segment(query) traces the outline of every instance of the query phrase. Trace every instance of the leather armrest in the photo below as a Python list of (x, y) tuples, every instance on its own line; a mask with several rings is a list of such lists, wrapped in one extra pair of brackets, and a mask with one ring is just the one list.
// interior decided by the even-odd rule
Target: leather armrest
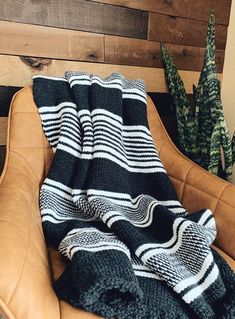
[(38, 203), (39, 185), (39, 181), (37, 177), (27, 161), (23, 158), (21, 154), (15, 150), (10, 152), (10, 156), (8, 156), (8, 164), (0, 186), (0, 259), (1, 263), (0, 274), (0, 313), (4, 318), (15, 319), (23, 319), (59, 318), (59, 303), (51, 284), (51, 275), (49, 272), (48, 257), (41, 225), (41, 221)]
[(229, 183), (211, 174), (194, 163), (183, 155), (176, 147), (171, 140), (163, 125), (163, 124), (151, 99), (148, 96), (148, 116), (150, 128), (156, 146), (159, 152), (160, 157), (177, 193), (179, 199), (182, 204), (190, 213), (205, 208), (210, 208), (214, 214), (218, 232), (216, 242), (215, 244), (231, 257), (235, 260), (235, 185)]
[(217, 236), (215, 244), (231, 257), (235, 260), (235, 186), (211, 174), (198, 166), (179, 152), (172, 143), (168, 142), (162, 146), (160, 153), (164, 165), (177, 191), (180, 200), (182, 204), (190, 213), (205, 208), (210, 208), (215, 216), (217, 228)]

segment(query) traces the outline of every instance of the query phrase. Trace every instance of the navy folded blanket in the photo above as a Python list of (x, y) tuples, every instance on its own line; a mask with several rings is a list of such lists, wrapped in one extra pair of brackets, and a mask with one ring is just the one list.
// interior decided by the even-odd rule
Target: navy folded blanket
[(209, 247), (216, 238), (216, 225), (211, 211), (206, 209), (190, 214), (180, 204), (166, 172), (160, 160), (149, 130), (146, 112), (146, 94), (144, 82), (140, 80), (129, 80), (117, 72), (106, 78), (79, 72), (66, 72), (64, 77), (53, 77), (35, 76), (33, 82), (33, 94), (41, 119), (44, 132), (54, 152), (54, 158), (48, 174), (41, 188), (40, 197), (40, 206), (44, 232), (48, 244), (58, 249), (68, 260), (68, 265), (54, 285), (58, 297), (67, 301), (76, 307), (98, 314), (106, 318), (130, 319), (174, 319), (178, 318), (223, 319), (235, 318), (235, 275), (223, 259)]

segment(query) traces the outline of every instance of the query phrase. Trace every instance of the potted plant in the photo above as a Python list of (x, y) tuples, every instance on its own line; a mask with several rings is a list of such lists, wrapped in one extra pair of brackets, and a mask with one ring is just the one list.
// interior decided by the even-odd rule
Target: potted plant
[(213, 9), (209, 20), (206, 42), (206, 46), (204, 56), (204, 64), (202, 69), (197, 87), (193, 85), (194, 108), (191, 106), (182, 81), (173, 60), (164, 45), (161, 45), (161, 51), (166, 79), (170, 93), (172, 97), (176, 115), (178, 129), (180, 150), (188, 157), (202, 167), (214, 174), (231, 181), (232, 172), (232, 168), (235, 158), (235, 145), (235, 136), (233, 145), (224, 117), (221, 99), (221, 84), (217, 76), (215, 57), (216, 52), (215, 43), (215, 14)]

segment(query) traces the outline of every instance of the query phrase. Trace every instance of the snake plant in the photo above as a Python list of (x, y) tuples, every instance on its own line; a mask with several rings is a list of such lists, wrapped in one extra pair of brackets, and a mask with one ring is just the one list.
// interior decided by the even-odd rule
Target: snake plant
[(215, 15), (212, 9), (209, 21), (206, 42), (206, 46), (204, 56), (204, 64), (202, 69), (197, 87), (193, 86), (193, 93), (195, 109), (192, 108), (184, 87), (184, 85), (175, 65), (172, 58), (165, 47), (161, 44), (161, 50), (165, 74), (169, 90), (172, 97), (175, 109), (178, 129), (180, 150), (188, 157), (202, 167), (214, 174), (218, 175), (219, 166), (222, 164), (221, 156), (221, 152), (223, 152), (224, 163), (223, 172), (227, 180), (231, 180), (232, 170), (232, 166), (235, 158), (235, 154), (233, 154), (231, 138), (225, 121), (220, 94), (221, 90), (220, 82), (217, 77), (217, 73), (215, 59), (216, 50), (215, 45)]

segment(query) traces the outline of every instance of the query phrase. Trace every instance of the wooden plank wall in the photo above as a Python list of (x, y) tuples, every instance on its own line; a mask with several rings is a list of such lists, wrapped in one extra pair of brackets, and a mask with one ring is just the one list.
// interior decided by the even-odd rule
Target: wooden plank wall
[(22, 87), (32, 83), (31, 79), (34, 74), (62, 75), (65, 70), (81, 70), (105, 75), (118, 71), (131, 78), (142, 78), (146, 81), (147, 91), (156, 93), (153, 97), (157, 104), (161, 105), (160, 110), (161, 116), (168, 118), (169, 99), (163, 71), (160, 50), (160, 43), (164, 42), (172, 54), (183, 79), (188, 93), (192, 93), (192, 84), (197, 82), (202, 65), (208, 17), (214, 2), (217, 16), (217, 63), (218, 73), (222, 76), (228, 24), (231, 4), (231, 0), (144, 0), (45, 0), (6, 0), (1, 3), (0, 10), (0, 143), (0, 153), (4, 152), (6, 141), (6, 125), (10, 101), (14, 93)]

